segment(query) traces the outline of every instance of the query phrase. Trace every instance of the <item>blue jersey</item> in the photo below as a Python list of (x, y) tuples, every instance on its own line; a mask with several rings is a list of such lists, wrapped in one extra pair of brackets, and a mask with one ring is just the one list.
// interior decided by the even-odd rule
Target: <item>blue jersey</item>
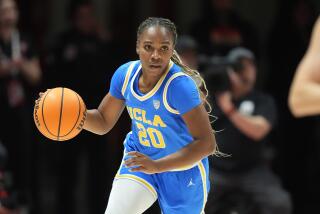
[(158, 159), (175, 152), (193, 141), (193, 138), (189, 132), (187, 127), (181, 115), (189, 111), (193, 108), (201, 104), (200, 96), (196, 85), (192, 78), (185, 74), (180, 67), (170, 61), (168, 68), (153, 89), (149, 92), (144, 94), (139, 91), (138, 84), (138, 80), (142, 71), (140, 61), (134, 61), (122, 65), (115, 73), (112, 79), (110, 90), (111, 95), (119, 99), (125, 100), (125, 104), (132, 120), (132, 131), (127, 136), (125, 141), (127, 145), (135, 148), (135, 150), (147, 155), (153, 159)]
[[(190, 143), (194, 140), (183, 120), (182, 115), (201, 104), (200, 96), (195, 82), (187, 75), (182, 70), (179, 66), (170, 61), (168, 68), (152, 90), (145, 94), (140, 92), (138, 86), (138, 81), (142, 71), (140, 61), (134, 61), (125, 64), (118, 68), (112, 79), (109, 93), (116, 98), (124, 100), (129, 114), (132, 120), (132, 131), (127, 134), (124, 144), (125, 148), (123, 160), (128, 158), (127, 152), (134, 151), (138, 151), (154, 159), (158, 159), (178, 151)], [(159, 200), (160, 207), (163, 214), (178, 214), (182, 213), (187, 214), (203, 213), (210, 185), (208, 173), (209, 169), (207, 157), (192, 166), (188, 166), (168, 172), (152, 174), (147, 174), (140, 172), (133, 172), (124, 166), (123, 161), (114, 179), (130, 179), (139, 183), (149, 190), (152, 195)]]

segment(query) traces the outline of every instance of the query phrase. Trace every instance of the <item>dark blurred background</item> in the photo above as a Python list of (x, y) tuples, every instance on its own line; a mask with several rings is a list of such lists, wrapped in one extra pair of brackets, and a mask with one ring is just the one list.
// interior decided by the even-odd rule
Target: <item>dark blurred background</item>
[[(272, 95), (275, 100), (278, 111), (278, 122), (269, 142), (272, 148), (272, 169), (279, 177), (284, 187), (291, 195), (294, 213), (303, 213), (307, 210), (316, 209), (320, 201), (318, 195), (320, 191), (318, 175), (320, 164), (320, 122), (319, 117), (295, 119), (288, 110), (287, 101), (288, 90), (295, 70), (307, 47), (312, 27), (320, 12), (320, 0), (216, 0), (218, 8), (212, 9), (212, 1), (208, 0), (94, 0), (90, 1), (76, 0), (16, 0), (19, 13), (18, 30), (27, 36), (34, 57), (40, 60), (41, 77), (37, 84), (25, 87), (26, 95), (23, 116), (16, 118), (14, 123), (25, 123), (25, 129), (17, 134), (15, 126), (8, 126), (2, 121), (0, 139), (7, 151), (6, 166), (2, 167), (6, 194), (12, 195), (12, 206), (21, 213), (48, 214), (79, 213), (103, 213), (106, 205), (113, 178), (119, 165), (122, 155), (122, 142), (130, 127), (129, 117), (124, 113), (116, 127), (107, 136), (98, 136), (85, 132), (68, 142), (53, 142), (40, 135), (32, 121), (33, 103), (39, 92), (52, 87), (65, 86), (77, 91), (83, 98), (89, 108), (95, 108), (108, 90), (110, 78), (117, 67), (127, 61), (137, 59), (135, 52), (136, 30), (140, 22), (150, 16), (160, 16), (169, 18), (176, 23), (179, 34), (191, 36), (197, 43), (197, 56), (200, 61), (214, 57), (223, 57), (232, 47), (243, 46), (254, 52), (258, 68), (257, 79), (257, 88)], [(6, 118), (10, 120), (17, 110), (7, 105), (9, 111)], [(230, 22), (229, 27), (214, 29), (223, 22)], [(15, 135), (21, 135), (19, 140), (5, 140)], [(224, 8), (232, 9), (232, 15), (223, 13)], [(156, 208), (149, 213), (157, 213)], [(11, 143), (17, 146), (5, 146)], [(5, 105), (1, 99), (0, 106)], [(0, 84), (6, 84), (1, 80)]]

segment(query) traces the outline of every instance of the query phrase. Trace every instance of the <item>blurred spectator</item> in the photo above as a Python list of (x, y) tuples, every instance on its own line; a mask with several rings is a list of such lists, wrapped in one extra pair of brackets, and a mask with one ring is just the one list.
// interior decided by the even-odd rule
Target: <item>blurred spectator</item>
[(29, 39), (25, 34), (21, 33), (17, 27), (18, 21), (18, 15), (17, 6), (14, 0), (0, 0), (0, 105), (0, 110), (2, 114), (0, 129), (0, 137), (8, 152), (8, 170), (12, 171), (15, 185), (22, 195), (30, 202), (31, 185), (33, 181), (34, 169), (32, 160), (35, 160), (34, 148), (35, 144), (31, 139), (32, 128), (31, 124), (33, 100), (33, 93), (37, 85), (41, 80), (41, 72), (38, 58)]
[[(51, 45), (52, 48), (47, 60), (50, 72), (46, 78), (48, 84), (53, 87), (57, 86), (57, 84), (74, 89), (83, 97), (87, 105), (95, 106), (104, 95), (103, 91), (99, 92), (98, 88), (108, 90), (108, 80), (113, 72), (116, 58), (111, 41), (106, 40), (108, 37), (106, 31), (97, 23), (92, 2), (85, 0), (72, 0), (69, 9), (70, 27), (65, 31), (55, 38)], [(91, 74), (91, 82), (88, 82), (87, 74)], [(93, 93), (97, 96), (92, 96)]]
[[(99, 26), (95, 17), (93, 4), (89, 1), (82, 1), (71, 1), (69, 10), (70, 26), (67, 30), (59, 35), (55, 40), (48, 56), (47, 63), (48, 73), (46, 77), (46, 87), (50, 88), (60, 86), (69, 88), (79, 93), (85, 102), (88, 108), (96, 108), (109, 89), (108, 85), (118, 60), (112, 44), (104, 30)], [(87, 132), (83, 132), (74, 139), (58, 145), (47, 145), (55, 147), (56, 151), (52, 150), (50, 152), (57, 152), (57, 158), (52, 159), (56, 168), (58, 181), (56, 205), (57, 209), (55, 213), (64, 214), (68, 214), (77, 213), (78, 209), (84, 209), (88, 207), (91, 213), (103, 213), (107, 204), (109, 189), (110, 189), (115, 171), (113, 162), (116, 154), (112, 154), (113, 151), (107, 141), (107, 136), (98, 136)], [(79, 191), (84, 191), (82, 199), (79, 199), (76, 194), (81, 181), (80, 186), (84, 188)], [(78, 178), (85, 173), (86, 177), (83, 180)], [(78, 200), (83, 200), (88, 203), (80, 204)]]
[[(267, 48), (270, 61), (270, 76), (267, 82), (268, 90), (275, 98), (280, 112), (279, 117), (279, 124), (276, 135), (277, 138), (275, 144), (279, 152), (278, 158), (275, 162), (276, 169), (280, 172), (287, 187), (291, 191), (295, 207), (296, 213), (300, 213), (307, 212), (313, 199), (314, 206), (318, 207), (318, 194), (319, 188), (315, 188), (319, 183), (316, 174), (318, 173), (316, 168), (318, 168), (315, 162), (319, 163), (319, 138), (316, 136), (319, 131), (316, 126), (317, 118), (311, 118), (295, 119), (289, 110), (287, 101), (290, 85), (293, 79), (294, 71), (305, 52), (308, 45), (312, 27), (318, 14), (316, 13), (315, 8), (311, 1), (305, 0), (285, 0), (279, 2), (279, 8), (272, 31), (271, 32)], [(296, 185), (296, 181), (301, 179), (306, 180), (306, 185), (302, 186)], [(289, 154), (287, 150), (289, 143), (292, 149)], [(308, 194), (311, 199), (304, 198), (304, 194)], [(303, 153), (301, 153), (301, 142), (303, 142)], [(299, 174), (296, 173), (297, 168), (301, 169)], [(299, 161), (295, 158), (299, 155)], [(296, 177), (293, 181), (292, 177)]]
[[(231, 65), (232, 70), (225, 69), (229, 77), (230, 85), (229, 91), (215, 92), (216, 98), (216, 104), (213, 113), (217, 118), (213, 125), (217, 132), (216, 137), (219, 148), (222, 152), (231, 155), (228, 157), (214, 157), (212, 162), (213, 172), (213, 190), (210, 195), (208, 200), (206, 213), (211, 214), (229, 213), (280, 214), (287, 214), (291, 213), (291, 203), (289, 195), (281, 186), (279, 179), (271, 170), (270, 165), (270, 159), (272, 159), (272, 150), (267, 148), (268, 136), (275, 125), (277, 119), (275, 103), (272, 97), (266, 94), (259, 92), (254, 89), (254, 85), (256, 80), (256, 70), (255, 59), (253, 53), (247, 49), (241, 48), (235, 48), (229, 53), (227, 58)], [(210, 76), (206, 79), (210, 84)]]
[(199, 65), (198, 58), (199, 58), (198, 53), (198, 45), (194, 38), (188, 35), (181, 35), (179, 37), (175, 48), (179, 55), (183, 63), (190, 67), (192, 69), (193, 69), (197, 70)]
[(19, 214), (19, 205), (17, 199), (16, 194), (9, 189), (13, 189), (9, 186), (10, 181), (6, 175), (6, 167), (5, 167), (7, 159), (7, 152), (2, 143), (0, 139), (0, 214)]
[(236, 13), (233, 7), (233, 0), (207, 0), (204, 4), (203, 16), (196, 22), (194, 24), (191, 30), (191, 35), (199, 42), (200, 46), (200, 52), (206, 54), (210, 56), (224, 56), (233, 48), (239, 46), (243, 46), (253, 50), (254, 53), (258, 53), (258, 42), (257, 33), (252, 26)]

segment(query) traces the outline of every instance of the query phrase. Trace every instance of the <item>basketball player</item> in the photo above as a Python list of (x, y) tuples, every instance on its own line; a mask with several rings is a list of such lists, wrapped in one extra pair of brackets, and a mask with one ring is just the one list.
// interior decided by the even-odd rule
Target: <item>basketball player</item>
[(137, 33), (136, 51), (141, 60), (129, 62), (119, 67), (112, 78), (109, 92), (102, 101), (98, 109), (88, 110), (87, 118), (84, 127), (87, 130), (97, 134), (104, 134), (110, 131), (126, 107), (132, 121), (132, 131), (127, 134), (124, 143), (124, 155), (122, 163), (115, 178), (105, 214), (139, 214), (144, 212), (158, 199), (163, 214), (190, 214), (203, 213), (210, 185), (208, 177), (208, 163), (207, 156), (215, 153), (216, 144), (214, 135), (210, 125), (209, 118), (204, 106), (205, 96), (197, 87), (206, 85), (197, 72), (183, 65), (174, 49), (177, 37), (176, 27), (170, 20), (162, 18), (148, 18), (140, 24)]
[(315, 24), (308, 49), (305, 55), (297, 69), (290, 91), (289, 96), (289, 106), (294, 116), (299, 117), (315, 115), (320, 115), (320, 16)]

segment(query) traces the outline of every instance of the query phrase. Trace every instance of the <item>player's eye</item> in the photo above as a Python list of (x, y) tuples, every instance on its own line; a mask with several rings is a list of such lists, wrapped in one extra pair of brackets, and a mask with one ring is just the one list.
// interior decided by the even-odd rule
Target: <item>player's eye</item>
[(167, 46), (162, 46), (161, 48), (161, 52), (162, 50), (164, 52), (169, 50), (169, 47)]
[(144, 45), (144, 49), (147, 51), (148, 51), (152, 50), (152, 46), (150, 45)]

